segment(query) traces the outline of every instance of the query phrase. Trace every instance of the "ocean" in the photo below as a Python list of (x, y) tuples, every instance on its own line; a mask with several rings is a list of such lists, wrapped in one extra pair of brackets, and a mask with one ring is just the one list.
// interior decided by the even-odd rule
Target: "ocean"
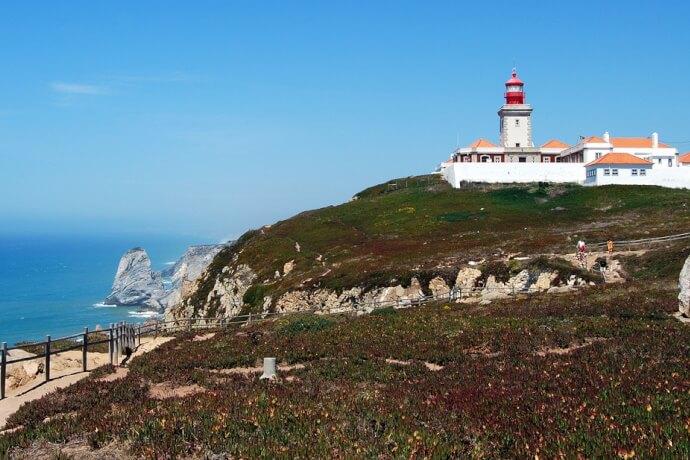
[(154, 270), (162, 270), (178, 259), (190, 244), (205, 244), (210, 242), (193, 240), (189, 237), (161, 236), (6, 236), (0, 235), (0, 341), (12, 345), (19, 341), (43, 341), (48, 334), (55, 338), (80, 332), (85, 327), (92, 329), (99, 325), (105, 328), (112, 322), (125, 320), (129, 322), (143, 322), (150, 313), (139, 312), (136, 307), (107, 307), (102, 305), (102, 301), (109, 293), (120, 258), (129, 248), (140, 246), (146, 249), (152, 260)]

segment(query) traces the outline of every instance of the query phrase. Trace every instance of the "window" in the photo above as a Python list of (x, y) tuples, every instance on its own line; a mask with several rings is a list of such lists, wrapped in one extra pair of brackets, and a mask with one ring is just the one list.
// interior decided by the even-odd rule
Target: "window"
[(638, 174), (638, 170), (636, 169), (632, 169), (631, 172), (632, 176), (637, 176)]
[(515, 121), (515, 126), (518, 127), (520, 126), (520, 121), (521, 120), (517, 119)]
[(673, 166), (673, 161), (670, 157), (668, 160), (668, 166), (671, 167)]
[(497, 163), (501, 163), (501, 161), (502, 161), (500, 156), (496, 156), (495, 158), (494, 156), (494, 162)]
[(614, 169), (616, 168), (612, 169), (612, 175), (614, 176), (618, 176), (618, 169)]
[(662, 163), (662, 159), (660, 157), (658, 160), (658, 164), (661, 164)]
[(526, 157), (519, 157), (518, 160), (519, 163), (526, 163)]
[(610, 169), (604, 169), (604, 176), (609, 176), (610, 174)]
[(596, 152), (595, 154), (595, 158), (598, 159), (602, 156), (602, 153), (600, 152)]
[(516, 147), (520, 147), (520, 143), (516, 143)]
[(550, 157), (546, 156), (547, 157), (543, 157), (543, 162), (545, 163), (549, 163), (550, 161)]
[(644, 169), (640, 169), (639, 175), (642, 176), (646, 176), (646, 170)]
[(481, 158), (481, 162), (488, 162), (490, 161), (490, 157), (486, 156), (482, 156)]

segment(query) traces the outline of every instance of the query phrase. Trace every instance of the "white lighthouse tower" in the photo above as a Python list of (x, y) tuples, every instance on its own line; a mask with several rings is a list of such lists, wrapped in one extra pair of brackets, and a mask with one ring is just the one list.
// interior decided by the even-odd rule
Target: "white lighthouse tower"
[(498, 112), (500, 119), (500, 140), (501, 146), (508, 148), (527, 148), (534, 147), (532, 139), (531, 124), (531, 115), (532, 109), (530, 105), (525, 103), (524, 83), (518, 78), (515, 68), (512, 73), (512, 77), (505, 83), (506, 91), (504, 95), (506, 102)]

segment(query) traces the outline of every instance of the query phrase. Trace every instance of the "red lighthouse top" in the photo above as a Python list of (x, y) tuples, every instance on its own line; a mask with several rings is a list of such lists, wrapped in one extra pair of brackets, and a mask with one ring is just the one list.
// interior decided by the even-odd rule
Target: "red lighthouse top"
[(506, 100), (506, 104), (524, 104), (525, 95), (524, 92), (524, 83), (517, 77), (517, 73), (515, 69), (513, 69), (512, 78), (505, 83), (506, 89), (504, 96)]

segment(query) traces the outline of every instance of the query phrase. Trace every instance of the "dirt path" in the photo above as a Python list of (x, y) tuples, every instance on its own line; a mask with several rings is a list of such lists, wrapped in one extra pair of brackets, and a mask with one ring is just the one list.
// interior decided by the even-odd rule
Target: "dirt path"
[[(605, 283), (613, 283), (624, 282), (623, 271), (620, 261), (614, 257), (621, 255), (636, 255), (638, 256), (644, 254), (648, 250), (637, 250), (635, 251), (624, 251), (618, 252), (614, 251), (610, 257), (606, 251), (595, 252), (597, 251), (587, 252), (586, 257), (587, 269), (598, 271), (598, 266), (595, 267), (597, 259), (601, 257), (607, 259), (608, 265), (605, 276)], [(574, 266), (579, 267), (579, 262), (574, 251), (572, 254), (560, 254), (556, 256), (564, 259), (573, 264)]]
[[(51, 356), (51, 379), (48, 383), (44, 381), (44, 374), (40, 374), (18, 388), (7, 388), (7, 397), (0, 401), (0, 431), (4, 426), (8, 417), (19, 409), (23, 403), (37, 399), (57, 389), (68, 386), (88, 376), (91, 372), (82, 372), (81, 350), (74, 350)], [(142, 343), (131, 356), (135, 357), (150, 351), (173, 338), (169, 337), (148, 338), (142, 338)], [(108, 353), (88, 353), (88, 368), (92, 370), (97, 367), (109, 363)]]

